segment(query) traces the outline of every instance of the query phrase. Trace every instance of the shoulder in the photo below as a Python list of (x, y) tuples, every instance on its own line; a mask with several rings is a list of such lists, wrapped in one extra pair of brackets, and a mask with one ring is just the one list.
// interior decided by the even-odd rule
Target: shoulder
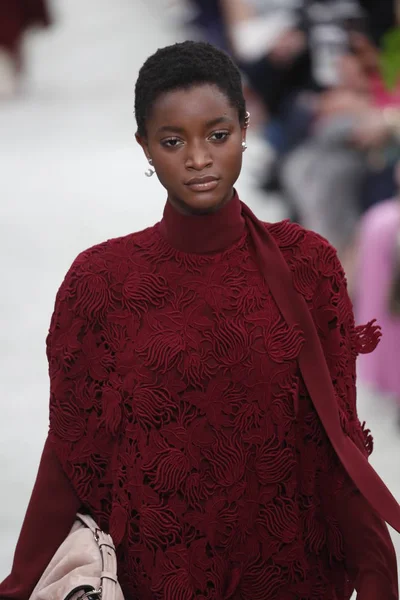
[[(293, 274), (293, 284), (295, 288), (306, 300), (320, 333), (330, 331), (332, 336), (332, 325), (335, 321), (341, 324), (347, 333), (348, 350), (354, 357), (358, 354), (372, 352), (376, 347), (381, 336), (380, 328), (373, 319), (368, 324), (355, 327), (353, 305), (348, 293), (346, 276), (336, 250), (325, 238), (313, 231), (306, 229), (299, 225), (287, 220), (272, 224), (263, 223), (272, 236), (282, 252)], [(338, 347), (344, 343), (339, 339), (343, 331), (335, 329), (336, 333), (339, 337), (338, 345), (332, 345), (336, 348), (335, 361)]]
[(283, 254), (293, 274), (294, 284), (298, 291), (307, 296), (314, 293), (321, 280), (325, 280), (336, 286), (344, 280), (344, 272), (335, 248), (322, 236), (295, 223), (286, 220), (275, 223), (264, 223), (265, 227), (272, 236)]
[(122, 271), (129, 263), (131, 269), (133, 263), (137, 264), (136, 258), (140, 255), (140, 250), (147, 245), (150, 245), (155, 236), (156, 225), (141, 231), (115, 238), (110, 239), (95, 245), (81, 252), (75, 259), (66, 274), (63, 282), (63, 286), (71, 286), (85, 279), (97, 277), (100, 281), (102, 277), (105, 280), (112, 280), (117, 271)]
[(157, 226), (153, 226), (142, 231), (116, 238), (111, 239), (86, 249), (77, 256), (68, 270), (58, 290), (55, 305), (55, 312), (61, 310), (71, 312), (84, 318), (102, 314), (112, 304), (113, 292), (122, 286), (128, 275), (134, 272), (137, 277), (149, 267), (145, 257), (146, 249), (152, 248), (158, 239), (155, 231)]
[(299, 257), (303, 255), (315, 254), (319, 256), (324, 257), (327, 253), (336, 255), (336, 251), (330, 243), (321, 235), (298, 224), (287, 220), (274, 223), (264, 223), (265, 227), (274, 238), (281, 250), (290, 250), (291, 253)]

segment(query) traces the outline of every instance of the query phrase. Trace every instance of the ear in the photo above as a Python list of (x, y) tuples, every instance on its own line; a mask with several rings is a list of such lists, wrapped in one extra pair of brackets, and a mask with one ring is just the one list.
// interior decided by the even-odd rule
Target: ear
[(241, 125), (242, 141), (245, 142), (246, 142), (247, 136), (247, 130), (249, 126), (250, 122), (250, 113), (247, 111), (246, 110), (244, 122)]
[(247, 127), (245, 126), (241, 126), (241, 143), (243, 148), (243, 144), (246, 144), (247, 136)]
[(146, 157), (148, 161), (152, 158), (149, 151), (147, 139), (145, 137), (141, 136), (137, 133), (136, 132), (135, 136), (137, 143), (141, 146)]
[(242, 137), (242, 141), (246, 142), (247, 136), (247, 131), (248, 127), (246, 126), (242, 126), (241, 129)]

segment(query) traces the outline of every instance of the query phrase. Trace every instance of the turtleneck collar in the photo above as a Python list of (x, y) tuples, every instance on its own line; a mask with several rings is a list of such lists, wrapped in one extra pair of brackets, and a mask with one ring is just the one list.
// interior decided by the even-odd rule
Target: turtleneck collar
[(240, 239), (245, 229), (245, 221), (242, 215), (242, 206), (236, 190), (231, 200), (216, 213), (205, 215), (184, 215), (178, 211), (167, 201), (164, 210), (163, 218), (160, 223), (160, 232), (172, 247), (183, 252), (202, 254), (223, 251)]

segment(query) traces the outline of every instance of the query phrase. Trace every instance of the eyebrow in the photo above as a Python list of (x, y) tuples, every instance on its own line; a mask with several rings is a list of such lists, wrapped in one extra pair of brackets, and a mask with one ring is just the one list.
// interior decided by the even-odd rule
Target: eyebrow
[[(211, 120), (207, 121), (205, 125), (207, 129), (208, 128), (218, 125), (226, 123), (232, 123), (234, 120), (229, 117), (225, 116), (221, 116)], [(167, 132), (184, 133), (185, 129), (181, 127), (171, 125), (167, 125), (159, 128), (157, 133)]]

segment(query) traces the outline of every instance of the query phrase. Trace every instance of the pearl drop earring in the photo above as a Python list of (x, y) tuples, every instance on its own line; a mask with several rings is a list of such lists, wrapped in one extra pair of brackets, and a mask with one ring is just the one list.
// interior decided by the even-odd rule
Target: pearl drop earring
[[(250, 124), (250, 113), (247, 111), (245, 114), (244, 124), (244, 128), (247, 130)], [(248, 147), (246, 142), (244, 139), (242, 142), (242, 151), (244, 152), (247, 148)]]
[[(145, 170), (145, 176), (149, 178), (153, 176), (155, 172), (155, 170), (154, 169), (150, 167), (146, 172)], [(149, 164), (152, 165), (153, 165), (153, 163), (152, 159), (149, 159)]]

